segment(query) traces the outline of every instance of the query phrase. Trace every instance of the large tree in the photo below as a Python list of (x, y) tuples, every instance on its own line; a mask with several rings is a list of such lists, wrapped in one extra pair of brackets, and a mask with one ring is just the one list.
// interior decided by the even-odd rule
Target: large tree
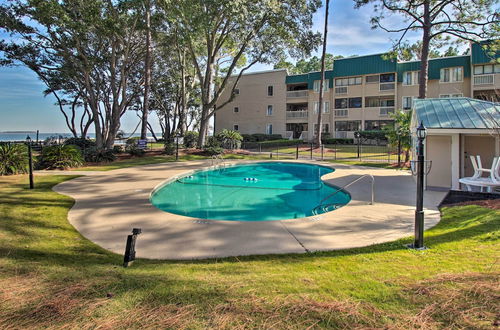
[(133, 1), (79, 0), (68, 1), (48, 0), (14, 0), (0, 7), (0, 28), (9, 33), (11, 37), (0, 42), (4, 64), (23, 63), (39, 75), (41, 80), (44, 74), (68, 78), (68, 83), (59, 86), (74, 85), (79, 92), (82, 102), (87, 105), (92, 117), (98, 148), (111, 148), (120, 126), (120, 118), (141, 92), (143, 83), (144, 51), (141, 35), (136, 27), (139, 17), (136, 5)]
[[(374, 3), (374, 15), (371, 20), (374, 28), (380, 28), (387, 32), (398, 33), (394, 46), (395, 50), (401, 46), (410, 32), (421, 32), (421, 62), (419, 88), (419, 98), (425, 98), (427, 94), (428, 68), (429, 51), (431, 43), (436, 40), (447, 40), (451, 38), (462, 40), (476, 41), (493, 36), (498, 26), (499, 13), (494, 6), (497, 0), (364, 0), (354, 0), (356, 7)], [(400, 15), (403, 19), (400, 26), (394, 27), (394, 15)]]
[(317, 125), (316, 136), (316, 144), (319, 148), (321, 146), (322, 124), (322, 116), (324, 88), (325, 78), (325, 69), (326, 51), (327, 43), (328, 27), (329, 5), (329, 0), (326, 0), (325, 8), (324, 31), (323, 35), (322, 54), (321, 59), (320, 82), (319, 98), (318, 111)]
[[(210, 120), (215, 112), (233, 100), (235, 96), (234, 91), (242, 74), (258, 62), (271, 63), (276, 61), (288, 51), (293, 55), (299, 56), (308, 53), (318, 45), (319, 35), (312, 33), (312, 15), (320, 5), (320, 0), (272, 0), (262, 1), (240, 0), (165, 0), (163, 4), (166, 13), (170, 15), (171, 26), (188, 50), (189, 59), (195, 68), (201, 92), (201, 110), (199, 144), (204, 146)], [(223, 100), (221, 96), (230, 88), (229, 97)], [(232, 78), (239, 66), (241, 66), (237, 75)], [(224, 63), (222, 69), (218, 64)]]

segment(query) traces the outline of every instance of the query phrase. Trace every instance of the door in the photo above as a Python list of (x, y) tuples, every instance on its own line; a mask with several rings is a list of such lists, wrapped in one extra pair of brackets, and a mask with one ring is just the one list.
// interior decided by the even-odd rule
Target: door
[(452, 179), (451, 172), (451, 167), (452, 163), (451, 156), (451, 146), (452, 140), (451, 136), (446, 136), (432, 135), (427, 137), (426, 142), (426, 160), (432, 160), (432, 166), (431, 170), (427, 176), (427, 187), (430, 188), (434, 187), (451, 189), (451, 183)]

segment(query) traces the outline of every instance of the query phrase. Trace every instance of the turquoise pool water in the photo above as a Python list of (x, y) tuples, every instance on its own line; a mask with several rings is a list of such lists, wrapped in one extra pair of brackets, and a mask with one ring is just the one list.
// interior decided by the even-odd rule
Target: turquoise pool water
[(289, 219), (305, 217), (330, 211), (347, 204), (350, 200), (350, 195), (344, 191), (340, 191), (324, 202), (321, 207), (317, 207), (323, 199), (339, 189), (321, 182), (321, 176), (334, 171), (330, 168), (316, 165), (295, 163), (268, 162), (229, 166), (221, 169), (202, 171), (178, 179), (161, 187), (152, 193), (151, 200), (152, 204), (161, 210), (185, 216), (215, 220), (252, 221), (263, 221)]

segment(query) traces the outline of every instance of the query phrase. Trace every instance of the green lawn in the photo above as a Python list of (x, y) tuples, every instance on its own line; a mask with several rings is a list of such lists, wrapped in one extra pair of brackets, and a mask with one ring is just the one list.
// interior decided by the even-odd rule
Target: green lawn
[(410, 239), (363, 248), (332, 252), (292, 255), (271, 255), (200, 261), (160, 261), (138, 260), (130, 269), (121, 268), (122, 256), (105, 251), (79, 235), (67, 221), (67, 213), (73, 202), (71, 198), (60, 195), (50, 190), (54, 185), (70, 178), (56, 175), (36, 177), (37, 190), (27, 190), (27, 176), (0, 177), (0, 328), (96, 328), (117, 329), (140, 328), (297, 328), (383, 328), (492, 328), (498, 313), (500, 269), (498, 259), (500, 252), (499, 236), (500, 212), (476, 206), (467, 206), (444, 209), (441, 224), (426, 232), (426, 244), (430, 249), (423, 251), (408, 250), (403, 247)]

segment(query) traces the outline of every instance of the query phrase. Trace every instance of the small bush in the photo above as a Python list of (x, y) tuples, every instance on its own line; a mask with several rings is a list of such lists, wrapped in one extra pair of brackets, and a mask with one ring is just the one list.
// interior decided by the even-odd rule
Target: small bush
[(65, 140), (64, 143), (66, 145), (75, 145), (79, 147), (79, 148), (83, 150), (91, 147), (95, 147), (96, 145), (95, 141), (89, 139), (83, 138), (77, 138), (73, 137)]
[(175, 153), (176, 149), (176, 144), (172, 143), (166, 143), (164, 146), (164, 150), (165, 154), (169, 155), (173, 155)]
[(298, 139), (291, 140), (285, 139), (281, 139), (279, 140), (273, 140), (265, 141), (258, 143), (260, 144), (264, 147), (265, 145), (266, 147), (273, 146), (294, 146), (298, 144), (302, 144), (303, 142), (302, 140)]
[(243, 142), (259, 142), (266, 141), (279, 140), (283, 137), (279, 134), (265, 134), (258, 133), (249, 135), (248, 134), (242, 135), (243, 139)]
[[(136, 144), (131, 144), (126, 146), (126, 152), (133, 156), (142, 156), (145, 154), (145, 150), (138, 148)], [(127, 142), (128, 144), (128, 141)]]
[(199, 136), (199, 132), (189, 131), (185, 133), (184, 138), (184, 147), (188, 148), (192, 148), (196, 147), (197, 141)]
[(321, 141), (325, 144), (335, 144), (346, 145), (350, 145), (354, 144), (354, 139), (346, 138), (326, 138)]
[(214, 155), (222, 154), (224, 150), (221, 146), (221, 142), (214, 136), (210, 136), (209, 138), (208, 136), (207, 144), (203, 147), (204, 153), (211, 156)]
[(27, 147), (23, 144), (0, 144), (0, 175), (10, 175), (17, 174), (26, 173), (28, 168), (28, 161)]
[(123, 153), (124, 150), (123, 146), (119, 145), (114, 145), (112, 151), (115, 154), (119, 154)]
[(116, 157), (112, 149), (102, 150), (98, 150), (95, 146), (85, 149), (84, 156), (85, 161), (88, 162), (110, 162), (115, 161)]
[(361, 138), (366, 139), (375, 140), (386, 141), (387, 139), (386, 135), (387, 133), (386, 131), (380, 130), (368, 130), (364, 131), (359, 131), (360, 135)]
[(49, 146), (42, 149), (41, 155), (38, 162), (38, 167), (42, 169), (64, 169), (74, 167), (80, 167), (83, 163), (83, 158), (81, 150), (77, 147), (73, 145), (58, 145), (56, 146)]
[(241, 142), (243, 138), (239, 132), (233, 130), (229, 130), (225, 129), (220, 132), (216, 134), (216, 139), (220, 142), (220, 146), (224, 148), (224, 149), (228, 149), (232, 150), (235, 149), (239, 149), (241, 146)]

